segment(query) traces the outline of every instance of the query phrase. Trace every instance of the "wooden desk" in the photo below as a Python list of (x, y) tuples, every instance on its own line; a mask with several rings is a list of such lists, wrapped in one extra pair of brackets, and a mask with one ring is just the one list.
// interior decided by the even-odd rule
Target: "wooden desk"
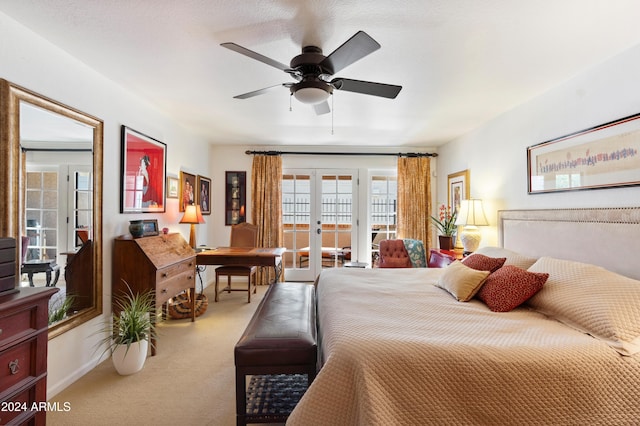
[[(156, 308), (162, 306), (163, 318), (166, 314), (166, 302), (171, 298), (186, 290), (189, 294), (191, 314), (191, 321), (195, 321), (195, 274), (196, 270), (195, 257), (195, 252), (179, 233), (172, 233), (134, 239), (130, 234), (115, 238), (113, 247), (112, 278), (112, 295), (117, 296), (129, 293), (129, 288), (135, 293), (145, 293), (152, 290)], [(156, 338), (151, 338), (151, 354), (155, 356), (157, 348)], [(112, 311), (118, 314), (117, 298), (113, 298)], [(151, 320), (156, 323), (155, 309), (151, 316)]]
[(282, 275), (282, 257), (286, 250), (284, 247), (276, 248), (253, 248), (231, 247), (218, 247), (218, 248), (199, 252), (196, 256), (196, 261), (197, 265), (223, 265), (227, 266), (232, 265), (274, 267), (276, 274), (276, 283)]

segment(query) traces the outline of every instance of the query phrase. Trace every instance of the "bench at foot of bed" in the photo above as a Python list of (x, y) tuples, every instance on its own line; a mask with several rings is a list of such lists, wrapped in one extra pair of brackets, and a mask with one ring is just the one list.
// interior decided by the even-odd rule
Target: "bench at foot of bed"
[(280, 282), (271, 284), (240, 339), (234, 349), (236, 372), (236, 402), (237, 424), (281, 422), (285, 422), (290, 412), (286, 405), (280, 405), (285, 408), (277, 412), (247, 412), (247, 376), (273, 376), (268, 381), (278, 381), (278, 375), (306, 375), (308, 385), (315, 379), (317, 368), (317, 349), (315, 289), (314, 285)]

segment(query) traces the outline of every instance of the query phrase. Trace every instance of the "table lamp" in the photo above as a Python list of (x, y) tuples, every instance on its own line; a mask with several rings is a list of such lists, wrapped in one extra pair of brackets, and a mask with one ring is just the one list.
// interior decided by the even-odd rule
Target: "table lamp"
[(466, 200), (461, 200), (460, 208), (457, 214), (456, 225), (461, 225), (464, 227), (461, 233), (460, 238), (463, 245), (464, 253), (467, 254), (474, 252), (479, 246), (481, 239), (481, 233), (477, 227), (489, 225), (488, 221), (484, 212), (482, 201), (481, 199), (470, 199)]
[(191, 224), (189, 244), (195, 249), (196, 245), (195, 224), (200, 224), (205, 223), (204, 219), (202, 215), (200, 205), (188, 205), (185, 209), (184, 215), (179, 223), (186, 223)]

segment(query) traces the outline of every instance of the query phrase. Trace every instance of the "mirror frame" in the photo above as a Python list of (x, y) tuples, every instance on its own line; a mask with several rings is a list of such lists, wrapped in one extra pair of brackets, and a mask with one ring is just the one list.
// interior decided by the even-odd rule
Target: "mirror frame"
[[(95, 288), (93, 306), (84, 310), (73, 316), (49, 327), (48, 339), (51, 339), (103, 313), (102, 260), (102, 213), (103, 161), (103, 121), (78, 110), (4, 80), (0, 78), (0, 180), (7, 183), (0, 186), (0, 235), (14, 238), (19, 242), (22, 228), (22, 213), (25, 201), (20, 182), (22, 178), (22, 152), (20, 146), (20, 103), (25, 102), (80, 122), (93, 128), (93, 283)], [(20, 276), (20, 262), (16, 262), (16, 276)], [(16, 259), (20, 258), (20, 246), (16, 244)]]

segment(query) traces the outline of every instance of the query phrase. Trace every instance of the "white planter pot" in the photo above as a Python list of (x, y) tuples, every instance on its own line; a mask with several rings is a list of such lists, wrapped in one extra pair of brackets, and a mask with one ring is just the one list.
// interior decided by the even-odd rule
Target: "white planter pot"
[(135, 343), (131, 343), (127, 352), (127, 345), (117, 345), (112, 354), (112, 361), (117, 371), (120, 375), (128, 375), (136, 373), (143, 368), (147, 355), (149, 340), (143, 340)]

